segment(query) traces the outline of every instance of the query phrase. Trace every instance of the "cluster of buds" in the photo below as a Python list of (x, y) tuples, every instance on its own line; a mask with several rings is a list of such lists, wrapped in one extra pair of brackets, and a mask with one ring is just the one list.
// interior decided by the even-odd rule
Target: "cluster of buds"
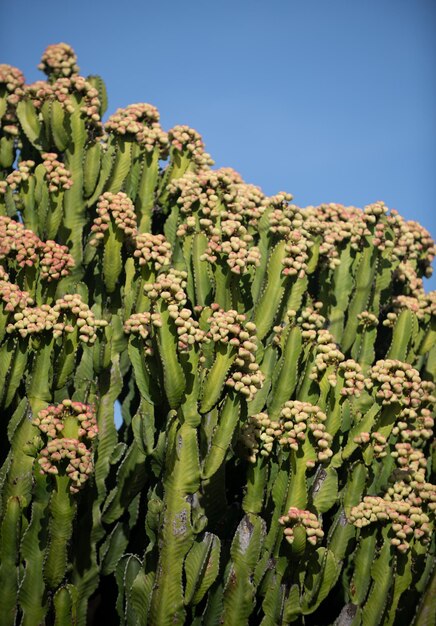
[(373, 328), (378, 326), (379, 322), (377, 316), (372, 313), (367, 311), (364, 311), (357, 315), (358, 322), (361, 327), (366, 328)]
[(49, 191), (53, 193), (57, 193), (61, 190), (67, 191), (73, 184), (73, 182), (70, 171), (57, 159), (57, 153), (42, 153), (43, 163), (46, 172), (45, 176), (48, 184)]
[[(32, 102), (36, 109), (40, 109), (44, 103), (54, 101), (58, 102), (66, 113), (71, 114), (74, 112), (77, 106), (77, 98), (81, 101), (80, 111), (83, 115), (87, 128), (92, 132), (92, 136), (96, 137), (102, 135), (102, 125), (100, 117), (100, 102), (98, 90), (91, 85), (84, 77), (74, 74), (69, 77), (60, 77), (54, 83), (50, 84), (44, 81), (39, 81), (25, 86), (25, 96)], [(70, 97), (74, 94), (75, 98)]]
[(240, 275), (245, 273), (250, 265), (258, 266), (260, 263), (260, 253), (258, 247), (248, 247), (253, 238), (246, 233), (242, 238), (238, 236), (231, 236), (228, 240), (220, 241), (220, 237), (215, 235), (210, 239), (207, 247), (200, 259), (208, 261), (215, 264), (219, 256), (224, 258), (231, 272)]
[(56, 312), (53, 308), (46, 304), (43, 304), (39, 307), (24, 307), (13, 315), (14, 322), (9, 323), (6, 328), (6, 332), (10, 334), (17, 332), (24, 338), (30, 335), (36, 334), (53, 329), (57, 321), (58, 317)]
[(362, 446), (365, 446), (371, 443), (375, 458), (382, 458), (387, 456), (387, 448), (388, 446), (387, 439), (380, 433), (376, 431), (372, 433), (362, 432), (354, 438), (354, 442)]
[(249, 417), (249, 421), (244, 424), (240, 436), (241, 442), (249, 452), (246, 457), (249, 462), (255, 463), (259, 454), (265, 457), (269, 457), (273, 450), (275, 442), (283, 435), (283, 430), (280, 422), (270, 419), (267, 413), (263, 412)]
[(394, 273), (393, 277), (401, 283), (402, 283), (402, 291), (407, 291), (414, 297), (419, 298), (422, 294), (424, 290), (423, 280), (418, 274), (414, 266), (406, 260), (401, 262), (400, 262)]
[(423, 451), (415, 448), (409, 443), (400, 442), (395, 444), (395, 450), (392, 455), (400, 469), (393, 472), (394, 476), (399, 479), (387, 490), (384, 499), (388, 501), (394, 501), (405, 500), (413, 506), (419, 506), (423, 507), (433, 515), (436, 511), (436, 485), (426, 482), (427, 460)]
[(172, 318), (177, 329), (178, 341), (178, 347), (180, 351), (184, 351), (188, 350), (190, 346), (210, 341), (209, 339), (204, 331), (199, 327), (199, 323), (193, 318), (190, 310), (186, 308), (180, 309), (177, 304), (169, 304), (168, 307), (169, 316)]
[(19, 267), (32, 266), (36, 264), (38, 259), (38, 250), (42, 242), (32, 230), (25, 229), (23, 225), (5, 216), (0, 216), (0, 260), (6, 258), (9, 262), (11, 257), (15, 256), (15, 261)]
[(433, 517), (436, 511), (436, 485), (426, 482), (423, 477), (424, 472), (420, 472), (414, 474), (406, 479), (395, 482), (387, 491), (384, 497), (385, 501), (390, 502), (401, 503), (406, 502), (409, 506), (418, 507), (425, 510), (429, 515)]
[[(21, 94), (21, 89), (25, 83), (25, 79), (23, 74), (18, 68), (11, 66), (7, 64), (0, 64), (0, 84), (4, 86), (8, 94), (8, 98), (13, 95), (17, 93)], [(8, 100), (8, 101), (14, 104), (18, 103), (16, 99)]]
[(107, 325), (107, 321), (96, 319), (94, 314), (87, 304), (83, 302), (79, 294), (67, 294), (62, 298), (58, 299), (52, 309), (56, 315), (56, 321), (53, 326), (55, 338), (61, 336), (64, 332), (73, 333), (77, 327), (79, 334), (79, 339), (85, 343), (90, 345), (94, 344), (97, 338), (96, 330)]
[(431, 535), (431, 528), (429, 515), (423, 512), (421, 507), (412, 505), (407, 500), (399, 499), (401, 500), (390, 501), (377, 496), (365, 496), (362, 502), (351, 509), (348, 515), (348, 520), (359, 529), (375, 522), (390, 523), (394, 536), (391, 540), (391, 544), (398, 550), (403, 553), (407, 552), (410, 548), (410, 541), (414, 538), (423, 541), (424, 543), (428, 542)]
[[(333, 454), (330, 445), (332, 441), (332, 437), (326, 430), (324, 423), (328, 417), (321, 411), (319, 407), (308, 402), (292, 401), (287, 401), (283, 407), (280, 414), (280, 422), (283, 433), (279, 439), (280, 446), (288, 446), (296, 452), (309, 434), (317, 451), (317, 459), (321, 462), (327, 461)], [(309, 459), (306, 463), (308, 467), (313, 467), (315, 463)]]
[(322, 329), (318, 331), (316, 340), (317, 344), (315, 361), (310, 376), (311, 380), (317, 380), (323, 375), (325, 371), (331, 368), (327, 376), (330, 385), (335, 386), (337, 381), (336, 373), (339, 366), (344, 360), (344, 354), (339, 350), (332, 334), (328, 330)]
[(1, 97), (6, 99), (6, 110), (3, 115), (1, 121), (2, 131), (14, 138), (19, 133), (15, 110), (18, 103), (23, 95), (23, 88), (25, 81), (23, 74), (18, 68), (5, 64), (0, 64), (0, 85), (6, 93)]
[[(210, 341), (205, 332), (199, 327), (199, 323), (193, 318), (190, 309), (182, 308), (177, 304), (171, 303), (167, 307), (169, 316), (174, 322), (177, 331), (178, 339), (178, 349), (181, 351), (186, 351), (194, 344), (199, 344)], [(157, 328), (161, 327), (163, 323), (160, 313), (143, 312), (131, 315), (124, 324), (124, 331), (128, 334), (138, 334), (144, 341), (145, 354), (150, 356), (154, 354), (152, 339), (152, 326)]]
[[(258, 453), (262, 456), (269, 456), (272, 452), (276, 442), (283, 448), (289, 448), (297, 452), (309, 435), (316, 450), (317, 460), (321, 462), (328, 461), (333, 454), (330, 445), (332, 441), (332, 437), (326, 430), (324, 423), (327, 419), (325, 414), (316, 406), (306, 402), (294, 401), (287, 401), (283, 407), (277, 420), (271, 420), (268, 414), (264, 412), (251, 416), (242, 433), (242, 441), (249, 450), (248, 460), (255, 463)], [(313, 460), (306, 460), (307, 468), (313, 468), (315, 464)]]
[(79, 72), (79, 68), (77, 65), (77, 57), (73, 49), (68, 44), (62, 43), (49, 45), (43, 53), (38, 69), (42, 71), (50, 78), (56, 79), (60, 77), (68, 77)]
[(376, 397), (380, 399), (383, 405), (389, 405), (396, 402), (415, 409), (422, 403), (422, 382), (418, 371), (409, 364), (398, 360), (388, 359), (377, 361), (372, 367), (368, 373), (369, 377), (366, 381), (366, 385), (368, 389), (376, 388)]
[[(249, 226), (256, 228), (259, 220), (265, 210), (265, 196), (259, 187), (239, 181), (234, 181), (231, 188), (234, 195), (234, 199), (228, 201), (227, 206), (233, 215), (239, 215), (243, 217), (245, 223)], [(239, 177), (238, 173), (234, 172), (235, 175)]]
[(391, 238), (388, 219), (385, 217), (388, 213), (388, 208), (383, 202), (379, 201), (375, 203), (368, 205), (364, 208), (364, 219), (373, 232), (372, 243), (379, 251), (383, 251), (389, 248), (393, 249), (395, 245)]
[[(95, 342), (97, 337), (96, 330), (107, 325), (106, 320), (97, 320), (88, 305), (83, 302), (79, 294), (68, 294), (57, 300), (53, 307), (43, 303), (40, 307), (22, 306), (13, 316), (13, 321), (6, 326), (6, 332), (11, 334), (17, 332), (24, 338), (29, 335), (36, 334), (46, 331), (52, 331), (55, 338), (60, 337), (64, 332), (71, 333), (78, 329), (80, 340), (91, 345)], [(18, 297), (23, 305), (28, 300), (26, 292), (9, 291), (12, 296), (10, 304), (15, 308)]]
[[(213, 217), (217, 219), (221, 212), (237, 203), (237, 185), (243, 185), (242, 180), (238, 174), (229, 168), (223, 168), (216, 170), (204, 170), (196, 174), (188, 171), (181, 177), (170, 182), (169, 187), (170, 194), (177, 197), (177, 202), (183, 214), (188, 215), (198, 212), (199, 216), (205, 218)], [(237, 214), (239, 211), (231, 210), (232, 214)]]
[(302, 332), (302, 338), (306, 341), (316, 341), (319, 333), (325, 324), (326, 320), (318, 311), (322, 308), (322, 302), (317, 302), (311, 307), (307, 307), (302, 310), (296, 321)]
[(13, 170), (6, 178), (2, 185), (0, 185), (0, 193), (6, 193), (7, 187), (14, 191), (24, 182), (28, 180), (30, 176), (35, 165), (35, 162), (32, 160), (24, 160), (19, 162), (18, 169)]
[(70, 113), (74, 110), (74, 108), (68, 99), (69, 97), (69, 93), (67, 89), (65, 93), (59, 91), (57, 92), (54, 91), (54, 86), (43, 80), (40, 80), (33, 83), (25, 85), (25, 96), (31, 101), (35, 108), (40, 109), (45, 101), (57, 100), (65, 110), (67, 106), (71, 107)]
[[(221, 242), (222, 238), (239, 237), (248, 243), (252, 242), (252, 237), (246, 238), (248, 228), (256, 229), (258, 221), (265, 209), (264, 202), (264, 196), (258, 187), (251, 185), (245, 184), (237, 173), (229, 168), (222, 168), (216, 171), (208, 170), (203, 170), (196, 175), (192, 172), (188, 172), (183, 176), (169, 183), (169, 191), (179, 206), (181, 212), (185, 216), (177, 231), (178, 236), (182, 237), (189, 232), (200, 229), (218, 246)], [(212, 249), (208, 253), (214, 255)]]
[(296, 276), (299, 278), (303, 278), (307, 268), (308, 250), (310, 243), (302, 234), (301, 232), (294, 230), (289, 233), (285, 247), (287, 256), (283, 260), (284, 269), (282, 271), (283, 275), (288, 276)]
[(339, 252), (344, 241), (349, 241), (352, 248), (356, 250), (360, 248), (363, 238), (370, 235), (363, 211), (354, 207), (346, 207), (342, 205), (334, 203), (320, 205), (317, 207), (308, 207), (302, 212), (304, 229), (309, 236), (320, 237), (321, 241), (319, 251), (320, 255), (326, 258), (328, 266), (333, 269), (340, 263), (339, 256)]
[(133, 253), (133, 256), (138, 259), (139, 265), (141, 266), (149, 264), (157, 271), (170, 265), (172, 253), (171, 245), (166, 239), (164, 235), (158, 234), (154, 235), (150, 233), (142, 233), (135, 236), (135, 246), (136, 248)]
[(134, 206), (130, 198), (123, 192), (119, 192), (115, 194), (110, 192), (106, 192), (99, 197), (97, 204), (97, 216), (94, 220), (91, 229), (92, 236), (89, 242), (91, 246), (98, 246), (103, 239), (112, 219), (116, 227), (122, 231), (128, 237), (135, 237), (137, 229), (137, 224)]
[(40, 255), (40, 278), (49, 282), (57, 280), (70, 274), (70, 270), (76, 265), (71, 254), (69, 254), (67, 246), (61, 245), (51, 240), (47, 240), (45, 243), (41, 242)]
[(289, 204), (292, 198), (290, 194), (283, 192), (271, 197), (265, 198), (264, 205), (267, 207), (272, 207), (271, 211), (268, 214), (269, 232), (279, 236), (283, 238), (287, 239), (293, 230), (295, 230), (295, 220), (296, 216), (299, 216), (299, 211), (295, 205), (291, 205)]
[(302, 510), (295, 507), (290, 507), (287, 513), (279, 518), (279, 523), (285, 527), (284, 532), (285, 539), (292, 545), (295, 538), (295, 528), (298, 527), (302, 528), (305, 532), (307, 540), (310, 544), (314, 546), (323, 539), (324, 535), (320, 522), (315, 514), (307, 510)]
[(199, 134), (193, 129), (185, 125), (177, 125), (168, 132), (168, 138), (171, 149), (181, 153), (188, 152), (190, 160), (199, 170), (205, 169), (214, 164), (214, 162), (208, 153), (205, 152), (203, 140)]
[[(102, 135), (103, 129), (100, 116), (100, 109), (101, 105), (98, 90), (89, 83), (84, 77), (78, 75), (74, 75), (70, 78), (60, 78), (53, 86), (56, 97), (58, 89), (64, 93), (68, 92), (79, 96), (83, 103), (79, 110), (84, 115), (87, 126), (91, 131), (94, 137)], [(66, 109), (72, 113), (72, 104), (68, 102)]]
[(73, 494), (78, 493), (94, 470), (92, 452), (87, 448), (85, 444), (73, 438), (64, 438), (60, 439), (52, 439), (47, 444), (40, 452), (40, 457), (38, 460), (40, 467), (40, 473), (50, 475), (59, 475), (63, 460), (66, 466), (63, 470), (70, 480), (70, 492)]
[(0, 262), (4, 257), (10, 264), (15, 257), (15, 262), (19, 267), (34, 266), (39, 262), (41, 279), (49, 281), (56, 280), (69, 274), (71, 269), (74, 265), (74, 261), (67, 248), (50, 240), (46, 242), (41, 241), (33, 231), (25, 229), (23, 225), (5, 216), (0, 216)]
[(263, 375), (256, 360), (257, 343), (255, 323), (246, 321), (246, 316), (234, 310), (223, 310), (216, 304), (212, 304), (212, 316), (208, 319), (209, 329), (207, 335), (213, 342), (228, 345), (234, 348), (236, 355), (230, 375), (225, 384), (243, 395), (248, 401), (252, 399), (257, 391), (263, 384)]
[(395, 445), (395, 449), (391, 454), (392, 457), (396, 459), (396, 463), (402, 470), (406, 470), (413, 474), (425, 472), (427, 462), (424, 454), (422, 450), (414, 448), (409, 442), (397, 442)]
[(185, 216), (189, 216), (193, 212), (201, 207), (201, 213), (204, 217), (209, 216), (211, 212), (215, 212), (219, 199), (217, 192), (218, 182), (216, 172), (209, 171), (207, 172), (200, 172), (197, 176), (192, 172), (187, 172), (181, 177), (174, 180), (169, 183), (168, 188), (170, 195), (176, 197), (180, 210)]
[(368, 205), (364, 207), (363, 211), (368, 222), (369, 223), (375, 224), (380, 217), (388, 213), (388, 209), (383, 201), (378, 201)]
[(425, 315), (432, 316), (436, 316), (436, 290), (427, 293), (423, 292), (419, 297), (420, 305), (420, 309), (424, 316)]
[(429, 232), (417, 222), (405, 220), (393, 209), (387, 219), (387, 220), (393, 231), (395, 236), (394, 249), (394, 257), (402, 261), (408, 261), (420, 265), (423, 275), (427, 275), (431, 274), (431, 264), (436, 254), (436, 248), (433, 240)]
[(80, 402), (76, 402), (66, 399), (61, 404), (49, 406), (39, 412), (33, 423), (41, 432), (46, 442), (45, 447), (40, 451), (38, 460), (41, 474), (55, 475), (66, 474), (70, 480), (70, 491), (73, 495), (80, 490), (93, 472), (93, 458), (91, 449), (87, 445), (98, 435), (98, 430), (95, 411), (95, 407)]
[(18, 309), (23, 309), (32, 305), (33, 301), (28, 292), (20, 290), (18, 286), (10, 282), (7, 278), (7, 273), (5, 278), (0, 278), (0, 300), (3, 304), (3, 308), (5, 312), (12, 312)]
[(344, 379), (344, 384), (341, 390), (341, 394), (345, 396), (350, 396), (359, 397), (364, 389), (365, 387), (365, 378), (360, 364), (352, 359), (345, 360), (339, 364), (339, 369)]
[(145, 312), (141, 313), (136, 313), (131, 315), (124, 323), (124, 333), (138, 335), (144, 340), (144, 351), (147, 356), (152, 356), (154, 352), (152, 340), (152, 326), (159, 326), (162, 324), (160, 314), (156, 313)]
[(148, 152), (153, 152), (156, 146), (161, 152), (161, 157), (165, 157), (168, 147), (168, 136), (162, 129), (159, 123), (159, 113), (156, 107), (150, 104), (144, 103), (137, 103), (124, 108), (120, 108), (112, 115), (108, 119), (105, 125), (105, 130), (116, 135), (132, 139), (143, 147)]
[(91, 440), (97, 435), (98, 431), (95, 409), (92, 405), (85, 404), (81, 402), (73, 401), (69, 399), (65, 399), (60, 404), (49, 406), (39, 412), (38, 417), (33, 420), (33, 424), (50, 439), (58, 438), (66, 434), (63, 432), (69, 418), (73, 418), (74, 428), (77, 428), (77, 438)]
[(243, 347), (252, 353), (256, 352), (257, 347), (254, 341), (256, 328), (253, 322), (246, 322), (246, 316), (233, 310), (226, 311), (221, 308), (216, 303), (211, 306), (213, 312), (211, 316), (208, 320), (209, 328), (209, 337), (216, 343), (222, 343), (231, 345), (238, 348), (246, 342), (251, 342), (247, 344)]
[(424, 291), (419, 292), (419, 290), (414, 292), (414, 296), (408, 296), (403, 294), (396, 296), (392, 299), (392, 306), (393, 310), (388, 313), (383, 323), (384, 326), (393, 327), (401, 311), (405, 310), (409, 310), (413, 312), (418, 320), (423, 320), (427, 316), (432, 316), (436, 314), (436, 292), (425, 293)]
[(187, 273), (184, 271), (180, 271), (175, 269), (171, 269), (167, 272), (163, 273), (159, 275), (154, 283), (148, 283), (144, 285), (144, 292), (150, 299), (155, 301), (161, 299), (165, 300), (168, 304), (176, 304), (182, 308), (186, 303), (187, 297), (184, 290), (187, 284)]
[(417, 410), (406, 407), (401, 411), (399, 419), (396, 423), (392, 431), (394, 436), (398, 436), (402, 442), (410, 442), (415, 447), (423, 447), (429, 439), (433, 437), (434, 419), (430, 409), (421, 407)]

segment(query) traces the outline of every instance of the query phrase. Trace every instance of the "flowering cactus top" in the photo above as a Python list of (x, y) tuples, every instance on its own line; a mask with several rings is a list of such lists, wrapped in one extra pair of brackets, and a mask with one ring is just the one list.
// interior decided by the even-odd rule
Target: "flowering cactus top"
[(79, 72), (79, 68), (77, 65), (77, 57), (73, 49), (67, 43), (61, 43), (57, 44), (49, 45), (46, 49), (41, 59), (41, 63), (37, 67), (42, 71), (50, 78), (69, 77)]

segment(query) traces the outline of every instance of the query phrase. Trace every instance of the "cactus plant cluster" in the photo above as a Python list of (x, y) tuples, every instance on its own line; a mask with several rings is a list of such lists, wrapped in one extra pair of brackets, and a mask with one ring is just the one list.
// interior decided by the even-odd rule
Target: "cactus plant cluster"
[[(39, 66), (48, 78), (28, 85), (19, 69), (0, 64), (0, 488), (0, 622), (2, 626), (51, 624), (202, 625), (305, 625), (367, 626), (435, 623), (435, 573), (436, 449), (433, 437), (436, 363), (435, 292), (425, 293), (422, 279), (429, 275), (436, 249), (428, 231), (378, 202), (361, 209), (334, 204), (299, 209), (287, 192), (268, 197), (229, 168), (215, 169), (198, 132), (184, 125), (163, 131), (157, 109), (149, 104), (133, 104), (102, 121), (107, 102), (104, 84), (98, 76), (80, 77), (75, 52), (66, 44), (49, 45)], [(115, 426), (116, 405), (122, 414), (122, 426)]]

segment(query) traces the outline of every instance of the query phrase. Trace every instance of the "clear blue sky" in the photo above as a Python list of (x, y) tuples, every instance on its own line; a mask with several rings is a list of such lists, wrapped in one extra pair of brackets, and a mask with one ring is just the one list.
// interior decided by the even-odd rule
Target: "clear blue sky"
[[(99, 73), (105, 79), (109, 94), (109, 111), (136, 102), (150, 102), (160, 108), (162, 124), (166, 130), (177, 123), (187, 123), (200, 131), (217, 166), (230, 165), (240, 172), (246, 181), (261, 186), (266, 194), (288, 190), (300, 206), (332, 201), (359, 206), (381, 199), (408, 219), (420, 221), (436, 238), (436, 0), (246, 0), (190, 1), (34, 0), (15, 0), (0, 7), (0, 60), (22, 68), (29, 83), (42, 76), (35, 68), (46, 45), (64, 40), (76, 49), (82, 74)], [(436, 288), (436, 278), (430, 280), (431, 288)]]

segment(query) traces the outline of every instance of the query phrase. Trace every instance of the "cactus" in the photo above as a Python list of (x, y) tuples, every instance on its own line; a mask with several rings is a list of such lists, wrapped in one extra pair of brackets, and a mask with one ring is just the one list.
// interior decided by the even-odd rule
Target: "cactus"
[(0, 64), (0, 406), (3, 418), (0, 452), (0, 624), (97, 624), (103, 620), (127, 625), (214, 624), (398, 625), (433, 623), (436, 506), (434, 420), (436, 363), (435, 292), (425, 293), (422, 278), (429, 276), (436, 248), (427, 230), (378, 202), (361, 209), (334, 204), (300, 209), (287, 192), (268, 197), (229, 168), (215, 169), (198, 132), (182, 124), (164, 132), (155, 106), (135, 103), (102, 120), (108, 100), (102, 78), (80, 76), (75, 53), (66, 43), (48, 46), (39, 66), (48, 78), (28, 85), (19, 69)]

